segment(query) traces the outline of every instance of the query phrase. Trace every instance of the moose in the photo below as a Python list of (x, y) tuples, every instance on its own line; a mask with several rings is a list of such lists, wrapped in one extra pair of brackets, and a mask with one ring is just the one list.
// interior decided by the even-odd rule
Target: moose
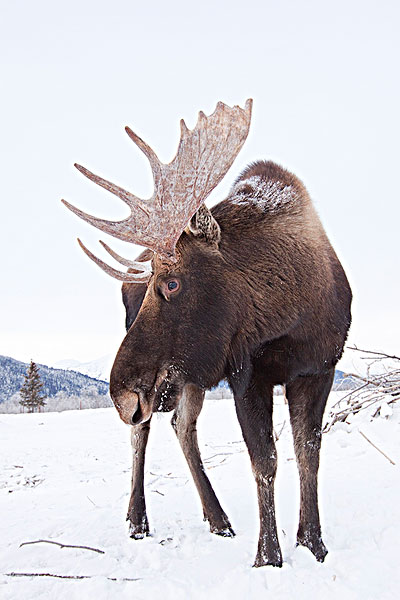
[(209, 210), (203, 202), (229, 170), (248, 135), (253, 101), (248, 100), (243, 108), (218, 103), (214, 113), (207, 117), (201, 111), (195, 129), (189, 130), (182, 119), (178, 152), (170, 164), (161, 163), (152, 149), (128, 127), (127, 134), (149, 159), (154, 179), (154, 194), (146, 201), (75, 164), (76, 168), (92, 181), (116, 195), (130, 207), (130, 216), (120, 222), (97, 219), (63, 201), (68, 208), (99, 230), (146, 248), (136, 261), (126, 260), (101, 241), (108, 254), (129, 269), (120, 272), (96, 257), (78, 240), (85, 253), (109, 274), (123, 282), (122, 293), (126, 311), (126, 333), (112, 367), (109, 392), (122, 420), (132, 427), (133, 466), (131, 495), (128, 511), (131, 538), (137, 539), (149, 534), (143, 482), (145, 451), (153, 412), (174, 410), (172, 423), (194, 479), (211, 532), (223, 536), (234, 536), (234, 531), (213, 490), (202, 464), (197, 440), (196, 425), (206, 391), (226, 378), (232, 390), (237, 414), (256, 482), (259, 506), (260, 533), (254, 566), (283, 565), (275, 519), (274, 488), (277, 460), (272, 423), (274, 385), (285, 385), (300, 481), (300, 512), (296, 543), (306, 546), (321, 563), (328, 553), (321, 536), (317, 491), (322, 416), (333, 381), (335, 366), (341, 356), (351, 320), (351, 292), (346, 275), (326, 235), (305, 187), (297, 177), (273, 162), (260, 160), (251, 164), (236, 178), (227, 198)]

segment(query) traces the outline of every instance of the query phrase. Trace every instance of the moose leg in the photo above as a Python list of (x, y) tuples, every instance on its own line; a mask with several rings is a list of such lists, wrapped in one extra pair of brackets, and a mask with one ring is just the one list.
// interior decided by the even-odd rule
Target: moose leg
[(197, 438), (196, 422), (202, 408), (204, 399), (204, 391), (194, 385), (185, 385), (185, 387), (178, 406), (174, 414), (171, 422), (176, 434), (186, 459), (201, 500), (203, 508), (204, 519), (209, 522), (211, 532), (226, 537), (232, 537), (235, 535), (228, 518), (221, 506), (217, 498), (204, 469), (199, 450)]
[(272, 385), (264, 384), (254, 377), (243, 397), (235, 398), (236, 411), (245, 442), (247, 446), (257, 486), (260, 520), (260, 533), (257, 553), (254, 564), (255, 568), (264, 565), (282, 566), (282, 557), (276, 527), (274, 497), (274, 483), (277, 465), (277, 456), (273, 437), (272, 416), (272, 407), (273, 389)]
[(328, 373), (320, 376), (300, 377), (287, 386), (287, 393), (295, 451), (300, 477), (300, 517), (296, 543), (306, 546), (315, 556), (319, 562), (323, 562), (328, 551), (322, 541), (319, 515), (317, 489), (317, 479), (321, 440), (321, 426), (324, 409), (332, 384), (334, 373), (333, 369)]
[(150, 427), (150, 420), (142, 424), (132, 427), (131, 434), (131, 440), (133, 457), (131, 495), (128, 510), (127, 519), (130, 523), (129, 528), (130, 537), (134, 539), (140, 539), (149, 534), (149, 526), (146, 511), (144, 488), (144, 471), (145, 453)]

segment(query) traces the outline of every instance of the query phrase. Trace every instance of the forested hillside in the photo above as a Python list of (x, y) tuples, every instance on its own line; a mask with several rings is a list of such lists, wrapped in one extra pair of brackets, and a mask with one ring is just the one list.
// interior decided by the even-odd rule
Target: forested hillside
[[(108, 383), (95, 379), (81, 373), (52, 368), (42, 365), (38, 365), (38, 369), (43, 386), (43, 394), (47, 397), (53, 397), (60, 392), (67, 396), (78, 396), (89, 388), (99, 395), (108, 395)], [(24, 381), (24, 376), (28, 366), (27, 364), (9, 357), (0, 356), (0, 403), (6, 401), (19, 391)]]

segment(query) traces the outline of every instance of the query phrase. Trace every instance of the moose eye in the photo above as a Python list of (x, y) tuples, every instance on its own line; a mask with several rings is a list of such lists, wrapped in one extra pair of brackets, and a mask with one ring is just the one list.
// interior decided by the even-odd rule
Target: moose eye
[(173, 292), (173, 291), (177, 291), (179, 288), (179, 282), (176, 280), (170, 280), (169, 282), (168, 280), (167, 287), (168, 291)]
[(170, 278), (159, 282), (159, 292), (163, 297), (167, 301), (180, 290), (181, 286), (179, 279), (175, 278)]

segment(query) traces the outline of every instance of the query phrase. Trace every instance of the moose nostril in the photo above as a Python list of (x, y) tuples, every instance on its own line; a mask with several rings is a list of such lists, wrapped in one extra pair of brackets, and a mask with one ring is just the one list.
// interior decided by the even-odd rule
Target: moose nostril
[(136, 409), (133, 414), (131, 418), (131, 421), (133, 425), (136, 425), (140, 423), (142, 419), (142, 412), (140, 404), (138, 401)]

